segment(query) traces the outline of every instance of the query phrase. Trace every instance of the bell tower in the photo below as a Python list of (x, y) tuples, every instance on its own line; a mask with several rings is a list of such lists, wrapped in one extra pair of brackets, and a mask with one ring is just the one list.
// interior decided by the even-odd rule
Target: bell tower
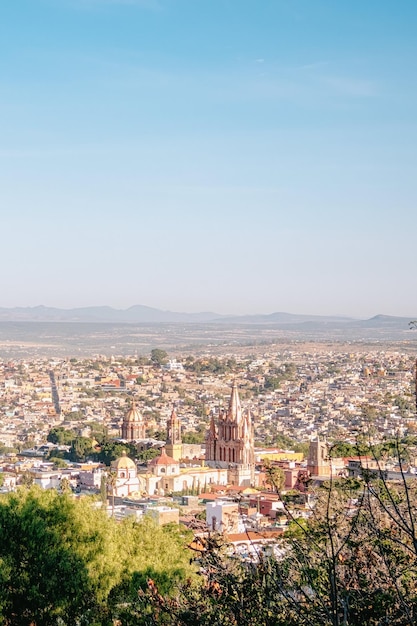
[(328, 446), (325, 441), (320, 441), (319, 437), (318, 435), (316, 440), (310, 442), (307, 464), (307, 468), (312, 476), (325, 477), (330, 476), (330, 463)]
[(181, 459), (182, 455), (182, 446), (181, 427), (181, 423), (174, 406), (170, 417), (167, 422), (167, 441), (165, 446), (167, 455), (171, 457), (177, 461)]

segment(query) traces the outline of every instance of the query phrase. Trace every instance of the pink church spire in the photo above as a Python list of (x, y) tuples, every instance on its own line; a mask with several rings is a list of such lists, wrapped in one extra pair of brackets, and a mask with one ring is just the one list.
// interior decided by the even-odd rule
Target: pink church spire
[(227, 417), (229, 421), (235, 422), (239, 424), (241, 420), (242, 413), (239, 395), (236, 380), (234, 380), (232, 388)]

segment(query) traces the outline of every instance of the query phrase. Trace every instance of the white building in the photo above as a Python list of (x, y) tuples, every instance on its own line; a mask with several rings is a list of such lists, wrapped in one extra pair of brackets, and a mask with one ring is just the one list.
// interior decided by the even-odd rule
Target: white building
[(234, 502), (220, 501), (206, 502), (206, 519), (208, 528), (214, 531), (231, 534), (239, 532), (239, 519), (238, 504)]

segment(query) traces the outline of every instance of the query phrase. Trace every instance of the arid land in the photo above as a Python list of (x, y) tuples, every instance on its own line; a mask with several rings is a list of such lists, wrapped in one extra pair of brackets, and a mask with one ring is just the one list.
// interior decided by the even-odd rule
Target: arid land
[(57, 322), (0, 322), (0, 358), (63, 357), (73, 356), (84, 357), (99, 354), (110, 356), (114, 354), (128, 356), (149, 354), (150, 350), (156, 347), (166, 350), (174, 356), (182, 354), (258, 354), (265, 351), (265, 346), (277, 345), (282, 349), (289, 347), (294, 350), (299, 346), (304, 350), (363, 351), (389, 349), (412, 354), (417, 348), (417, 333), (405, 328), (299, 328), (292, 325), (287, 328), (269, 325), (181, 324), (132, 324)]

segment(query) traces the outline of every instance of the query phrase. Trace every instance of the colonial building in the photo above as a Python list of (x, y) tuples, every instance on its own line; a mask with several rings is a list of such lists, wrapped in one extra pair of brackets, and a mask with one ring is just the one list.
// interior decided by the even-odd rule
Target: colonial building
[(191, 444), (182, 442), (181, 427), (181, 421), (174, 406), (170, 417), (167, 422), (166, 449), (166, 453), (177, 461), (182, 460), (186, 461), (194, 459), (199, 460), (202, 456), (202, 444)]
[(137, 474), (136, 464), (124, 452), (122, 456), (111, 463), (112, 477), (112, 481), (108, 483), (108, 489), (110, 494), (121, 497), (128, 496), (132, 494), (137, 494), (144, 489), (144, 483), (141, 484)]
[(228, 468), (228, 483), (240, 486), (249, 486), (254, 484), (254, 435), (252, 419), (249, 411), (242, 411), (236, 381), (232, 388), (228, 409), (220, 412), (217, 423), (212, 413), (210, 425), (206, 440), (206, 463), (209, 467)]
[(311, 476), (320, 477), (330, 477), (330, 462), (328, 445), (326, 441), (321, 441), (318, 436), (316, 440), (310, 442), (307, 464), (307, 469)]
[[(165, 448), (163, 447), (159, 456), (153, 459), (148, 463), (148, 467), (154, 475), (160, 478), (164, 478), (168, 476), (177, 475), (179, 474), (179, 463), (175, 459), (168, 455)], [(162, 487), (166, 489), (169, 487)]]
[(331, 457), (328, 442), (321, 440), (317, 435), (317, 439), (310, 442), (309, 451), (307, 462), (307, 470), (312, 478), (323, 479), (333, 477), (347, 476), (346, 464), (344, 458), (339, 458)]
[[(206, 458), (192, 467), (186, 464), (179, 464), (188, 457), (184, 448), (193, 444), (182, 444), (180, 420), (174, 408), (167, 422), (167, 446), (163, 447), (159, 456), (150, 461), (146, 469), (138, 472), (134, 463), (125, 456), (114, 463), (113, 470), (117, 472), (117, 495), (136, 490), (142, 493), (155, 494), (179, 493), (185, 491), (197, 494), (209, 490), (212, 485), (224, 486), (228, 485), (243, 486), (251, 486), (255, 483), (254, 466), (254, 437), (251, 413), (242, 411), (237, 386), (233, 384), (229, 405), (227, 411), (220, 412), (217, 424), (212, 417), (206, 441)], [(138, 430), (134, 430), (136, 425), (144, 425), (140, 414), (133, 405), (124, 421), (123, 438), (128, 440), (141, 438)]]
[(142, 440), (146, 438), (146, 424), (142, 415), (136, 406), (134, 401), (133, 401), (129, 410), (124, 417), (122, 425), (122, 431), (121, 435), (123, 440), (130, 441)]
[(186, 491), (190, 491), (198, 493), (207, 491), (211, 485), (227, 485), (227, 469), (212, 468), (201, 466), (190, 468), (187, 467), (181, 468), (179, 462), (167, 454), (165, 448), (162, 448), (160, 456), (153, 459), (149, 462), (146, 470), (137, 476), (142, 481), (145, 486), (145, 490), (149, 495), (157, 494), (162, 495), (172, 493), (178, 493)]
[(167, 455), (178, 461), (182, 458), (183, 454), (182, 448), (181, 427), (180, 419), (179, 418), (174, 407), (172, 411), (171, 415), (167, 423), (167, 432), (166, 451)]

